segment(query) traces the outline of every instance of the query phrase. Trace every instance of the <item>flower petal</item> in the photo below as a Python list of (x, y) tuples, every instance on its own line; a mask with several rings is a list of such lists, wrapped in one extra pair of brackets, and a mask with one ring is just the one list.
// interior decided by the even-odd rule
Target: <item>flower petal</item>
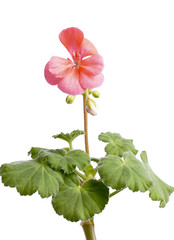
[(58, 83), (61, 78), (57, 77), (49, 71), (49, 63), (51, 62), (48, 62), (45, 67), (44, 74), (46, 80), (49, 84), (54, 85), (58, 84)]
[(80, 82), (81, 86), (85, 89), (91, 89), (101, 86), (102, 82), (103, 84), (104, 78), (104, 77), (102, 73), (98, 74), (100, 75), (93, 76), (89, 77), (91, 76), (85, 74), (82, 72), (80, 72)]
[(57, 77), (62, 77), (60, 78), (64, 77), (65, 74), (66, 76), (66, 72), (74, 66), (74, 64), (70, 59), (66, 59), (58, 57), (54, 57), (54, 55), (49, 62), (49, 69), (50, 73), (51, 73)]
[(81, 61), (79, 68), (79, 70), (86, 74), (90, 76), (95, 76), (102, 72), (104, 66), (103, 59), (99, 54), (94, 54), (96, 55), (93, 55)]
[(66, 72), (66, 74), (63, 79), (60, 80), (58, 84), (58, 88), (65, 93), (69, 94), (74, 95), (82, 94), (86, 89), (82, 88), (79, 81), (79, 72), (78, 70), (74, 68), (75, 69), (68, 69), (70, 70)]
[(81, 57), (82, 58), (96, 54), (98, 54), (97, 50), (93, 44), (87, 39), (84, 38), (82, 43), (81, 48), (79, 53)]
[(72, 56), (74, 51), (75, 54), (76, 53), (78, 52), (80, 48), (84, 38), (84, 34), (83, 33), (80, 29), (73, 27), (65, 29), (59, 34), (59, 38), (61, 42), (69, 52)]

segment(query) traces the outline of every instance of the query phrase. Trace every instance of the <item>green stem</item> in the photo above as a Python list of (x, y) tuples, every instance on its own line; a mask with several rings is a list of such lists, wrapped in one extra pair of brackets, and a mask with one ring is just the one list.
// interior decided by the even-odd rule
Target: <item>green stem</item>
[(89, 153), (89, 149), (88, 134), (88, 118), (87, 114), (88, 114), (86, 110), (86, 103), (88, 94), (88, 90), (86, 90), (86, 91), (83, 95), (83, 103), (84, 119), (84, 124), (85, 140), (85, 147), (86, 153), (90, 154)]
[(77, 170), (75, 168), (74, 172), (84, 180), (87, 180), (87, 177), (83, 174)]
[(73, 150), (72, 142), (69, 142), (69, 146), (70, 150)]
[(124, 188), (117, 190), (113, 192), (109, 195), (110, 198), (120, 192), (126, 188), (125, 186)]
[[(85, 140), (85, 149), (87, 154), (90, 155), (89, 150), (88, 133), (88, 114), (86, 110), (86, 106), (87, 98), (89, 94), (88, 89), (87, 89), (85, 93), (83, 95), (83, 102), (84, 118), (84, 124)], [(89, 220), (86, 221), (82, 222), (81, 221), (81, 225), (84, 231), (85, 237), (86, 235), (86, 240), (96, 240), (95, 232), (94, 227), (94, 223), (93, 219)]]
[(83, 222), (81, 222), (81, 225), (84, 231), (85, 237), (86, 235), (86, 240), (96, 240), (96, 237), (94, 228), (94, 224), (93, 219)]

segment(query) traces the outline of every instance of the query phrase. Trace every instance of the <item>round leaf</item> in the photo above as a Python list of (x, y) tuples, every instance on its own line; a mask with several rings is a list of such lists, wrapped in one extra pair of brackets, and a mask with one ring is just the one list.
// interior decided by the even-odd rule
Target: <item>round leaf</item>
[(52, 169), (48, 166), (42, 162), (38, 160), (33, 160), (29, 161), (15, 162), (14, 163), (2, 165), (0, 169), (0, 174), (2, 177), (2, 182), (3, 182), (5, 186), (16, 187), (18, 192), (22, 195), (31, 195), (37, 191), (40, 195), (42, 197), (48, 197), (56, 194), (59, 188), (59, 186), (63, 184), (63, 178), (61, 173)]
[(102, 182), (92, 179), (85, 182), (80, 187), (80, 181), (76, 174), (72, 174), (64, 178), (64, 183), (60, 189), (59, 193), (53, 198), (52, 203), (53, 207), (58, 215), (63, 215), (67, 220), (71, 221), (75, 221), (75, 222), (80, 220), (85, 221), (92, 218), (94, 215), (100, 213), (104, 208), (108, 201), (109, 197), (109, 189)]
[(149, 194), (150, 198), (155, 201), (160, 201), (160, 207), (165, 207), (166, 203), (169, 201), (169, 197), (174, 191), (174, 187), (171, 186), (167, 184), (163, 181), (154, 173), (149, 165), (148, 161), (147, 154), (144, 150), (141, 154), (141, 157), (143, 162), (151, 177), (152, 182), (153, 180), (153, 185), (149, 190), (150, 193)]
[(71, 142), (79, 136), (84, 134), (84, 131), (80, 130), (75, 130), (70, 133), (67, 133), (65, 134), (61, 132), (60, 134), (54, 135), (52, 136), (56, 139), (57, 138), (67, 141), (69, 143), (73, 143)]
[(63, 169), (64, 171), (65, 172), (69, 174), (70, 173), (76, 168), (76, 166), (81, 170), (83, 170), (88, 164), (89, 166), (90, 160), (89, 155), (84, 152), (85, 151), (79, 150), (73, 150), (68, 152), (64, 149), (58, 149), (56, 150), (42, 150), (40, 151), (38, 156), (49, 164), (52, 168), (56, 170), (60, 170)]
[(100, 164), (99, 162), (98, 171), (100, 176), (106, 185), (107, 185), (117, 190), (124, 188), (127, 186), (130, 190), (135, 191), (139, 191), (144, 192), (149, 189), (152, 184), (150, 177), (148, 173), (143, 165), (131, 152), (128, 152), (124, 154), (124, 160), (123, 160), (117, 156), (109, 156), (102, 158)]
[(106, 153), (109, 155), (115, 155), (121, 157), (122, 157), (124, 153), (130, 151), (136, 155), (138, 151), (135, 148), (133, 144), (133, 140), (129, 139), (126, 139), (122, 138), (120, 134), (116, 133), (107, 132), (105, 133), (101, 133), (99, 136), (99, 140), (103, 141), (108, 143), (105, 148)]

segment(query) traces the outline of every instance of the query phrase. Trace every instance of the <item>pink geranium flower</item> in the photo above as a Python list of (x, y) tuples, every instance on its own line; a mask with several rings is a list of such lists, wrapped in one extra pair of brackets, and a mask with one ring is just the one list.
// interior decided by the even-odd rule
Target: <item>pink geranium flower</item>
[(73, 60), (53, 56), (50, 60), (45, 67), (45, 77), (48, 83), (52, 85), (57, 85), (60, 90), (68, 94), (74, 95), (81, 94), (87, 89), (90, 89), (98, 87), (103, 83), (104, 78), (102, 72), (104, 66), (103, 62), (103, 58), (99, 55), (94, 45), (88, 40), (84, 38), (84, 34), (80, 29), (72, 27), (73, 28), (68, 28), (64, 30), (60, 33), (59, 38), (61, 42), (66, 48), (71, 55)]

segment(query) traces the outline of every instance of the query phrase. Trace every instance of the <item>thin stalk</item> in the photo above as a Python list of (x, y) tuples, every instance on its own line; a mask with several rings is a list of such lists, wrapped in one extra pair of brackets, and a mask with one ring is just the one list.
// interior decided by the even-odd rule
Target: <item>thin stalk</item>
[(72, 142), (69, 142), (69, 146), (70, 150), (73, 150)]
[(87, 95), (87, 92), (85, 92), (83, 96), (83, 105), (84, 119), (84, 125), (85, 139), (85, 147), (86, 153), (90, 154), (89, 153), (89, 149), (88, 134), (88, 114), (86, 110)]
[(113, 192), (109, 195), (110, 198), (120, 192), (126, 188), (125, 186), (124, 188), (123, 188), (119, 190), (117, 190)]
[[(87, 98), (89, 93), (88, 92), (88, 88), (85, 93), (83, 95), (83, 104), (84, 120), (84, 124), (85, 140), (85, 148), (86, 152), (89, 156), (90, 152), (89, 154), (89, 149), (88, 132), (88, 114), (86, 110), (86, 108)], [(96, 240), (95, 232), (94, 227), (94, 223), (93, 219), (88, 220), (83, 222), (81, 222), (82, 229), (83, 228), (86, 239), (87, 240)]]
[(75, 168), (74, 172), (84, 180), (87, 180), (87, 177), (83, 174), (77, 170)]

